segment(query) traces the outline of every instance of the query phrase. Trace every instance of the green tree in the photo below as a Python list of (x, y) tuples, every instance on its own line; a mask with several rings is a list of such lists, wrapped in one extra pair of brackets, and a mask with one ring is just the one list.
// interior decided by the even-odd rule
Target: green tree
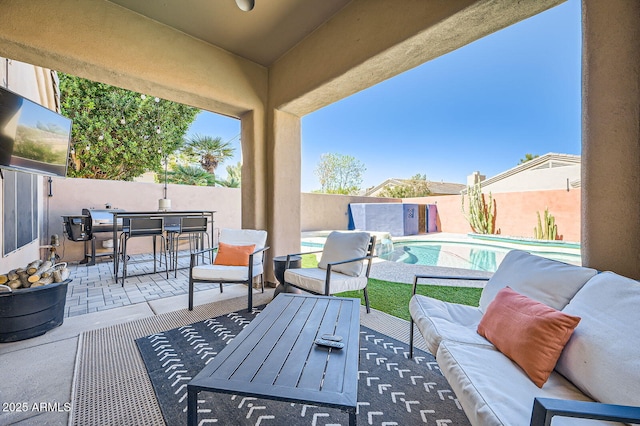
[(174, 151), (182, 146), (185, 133), (199, 111), (195, 108), (66, 74), (59, 73), (61, 93), (62, 113), (73, 120), (69, 176), (76, 177), (117, 180), (130, 180), (148, 171), (160, 171), (163, 156)]
[(347, 195), (356, 194), (360, 189), (363, 179), (362, 175), (366, 169), (365, 165), (354, 157), (349, 155), (326, 153), (321, 155), (321, 159), (314, 173), (318, 176), (322, 188), (319, 192), (335, 194), (342, 194)]
[(204, 170), (200, 167), (195, 165), (189, 166), (179, 165), (179, 164), (174, 167), (172, 171), (168, 173), (168, 181), (172, 183), (178, 184), (200, 186), (215, 186), (216, 182), (214, 175)]
[(196, 134), (186, 142), (183, 152), (193, 159), (197, 159), (203, 169), (214, 175), (218, 166), (226, 160), (234, 156), (235, 150), (229, 142), (223, 142), (220, 137), (214, 137)]
[(519, 163), (518, 164), (520, 165), (539, 157), (539, 155), (537, 154), (533, 155), (535, 154), (526, 153), (524, 158), (520, 159)]
[(385, 188), (381, 193), (381, 197), (404, 198), (421, 197), (430, 195), (429, 183), (427, 180), (426, 175), (416, 174), (401, 185), (391, 186)]
[(226, 167), (227, 175), (227, 179), (222, 181), (216, 181), (220, 186), (232, 188), (239, 188), (241, 184), (241, 169), (242, 165), (240, 161), (235, 165), (229, 165)]

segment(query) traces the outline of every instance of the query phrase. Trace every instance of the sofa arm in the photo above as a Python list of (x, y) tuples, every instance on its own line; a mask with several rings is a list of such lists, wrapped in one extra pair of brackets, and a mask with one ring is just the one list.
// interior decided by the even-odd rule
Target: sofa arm
[(591, 402), (545, 398), (535, 398), (534, 400), (530, 426), (549, 426), (554, 416), (572, 417), (599, 420), (633, 423), (640, 423), (640, 407), (635, 407), (607, 404), (596, 402)]
[(422, 279), (436, 279), (457, 280), (482, 281), (487, 281), (491, 278), (487, 277), (469, 276), (446, 276), (440, 275), (422, 274), (418, 274), (414, 276), (413, 289), (413, 295), (417, 294), (416, 293), (418, 281)]

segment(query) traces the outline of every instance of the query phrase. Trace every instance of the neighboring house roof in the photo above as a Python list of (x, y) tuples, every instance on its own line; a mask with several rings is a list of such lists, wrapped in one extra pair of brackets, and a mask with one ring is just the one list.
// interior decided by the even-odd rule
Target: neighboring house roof
[[(461, 191), (467, 186), (463, 184), (444, 182), (437, 182), (429, 181), (428, 186), (431, 192), (431, 195), (459, 195)], [(363, 195), (366, 196), (379, 196), (381, 191), (388, 187), (392, 187), (406, 184), (410, 179), (389, 178), (377, 185), (366, 190)]]
[(516, 166), (481, 182), (483, 191), (503, 192), (559, 189), (580, 188), (580, 179), (581, 159), (579, 155), (548, 153)]

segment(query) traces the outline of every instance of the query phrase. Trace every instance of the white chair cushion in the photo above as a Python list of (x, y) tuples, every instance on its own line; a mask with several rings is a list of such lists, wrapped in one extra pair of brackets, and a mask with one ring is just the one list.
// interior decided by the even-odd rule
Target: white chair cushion
[(610, 272), (604, 272), (594, 277), (580, 290), (563, 311), (568, 314), (579, 316), (581, 320), (560, 357), (556, 369), (587, 394), (600, 402), (625, 405), (640, 406), (640, 282)]
[[(321, 259), (318, 265), (319, 269), (327, 269), (328, 263), (364, 257), (367, 253), (367, 249), (371, 238), (369, 233), (356, 231), (334, 231), (329, 234), (324, 245)], [(332, 271), (355, 277), (359, 276), (363, 269), (363, 261), (359, 261), (333, 266)]]
[[(192, 278), (198, 280), (205, 280), (214, 282), (225, 281), (246, 281), (248, 278), (248, 267), (246, 266), (206, 265), (202, 265), (192, 268)], [(262, 274), (263, 270), (262, 264), (258, 264), (253, 266), (253, 275), (254, 277)]]
[[(221, 230), (219, 241), (228, 244), (243, 246), (250, 245), (255, 245), (256, 249), (260, 249), (265, 247), (267, 238), (267, 231), (262, 230), (242, 229), (231, 229), (225, 228)], [(254, 256), (254, 267), (262, 263), (263, 257), (263, 253)]]
[[(295, 269), (287, 269), (285, 272), (285, 281), (298, 287), (320, 294), (325, 294), (325, 282), (327, 271), (322, 269), (314, 268), (297, 268)], [(332, 272), (330, 282), (330, 294), (340, 293), (345, 291), (358, 290), (365, 288), (367, 284), (367, 276), (354, 277), (335, 272)]]
[(479, 306), (481, 311), (485, 312), (488, 306), (502, 288), (509, 286), (517, 292), (547, 305), (558, 310), (562, 310), (583, 285), (598, 272), (593, 269), (572, 265), (533, 255), (527, 252), (519, 250), (512, 250), (505, 257), (492, 277), (487, 283), (481, 295)]
[(416, 295), (411, 298), (409, 306), (410, 313), (425, 341), (430, 352), (436, 355), (440, 343), (443, 339), (482, 345), (493, 346), (490, 342), (477, 333), (477, 327), (483, 315), (479, 308), (465, 305), (445, 302), (432, 298), (420, 295)]

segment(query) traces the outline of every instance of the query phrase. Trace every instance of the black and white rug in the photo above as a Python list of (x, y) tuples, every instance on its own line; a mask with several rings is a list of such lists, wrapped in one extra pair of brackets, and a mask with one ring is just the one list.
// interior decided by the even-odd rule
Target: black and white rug
[[(448, 383), (442, 375), (432, 355), (416, 349), (412, 360), (408, 358), (408, 346), (394, 339), (365, 327), (361, 326), (357, 425), (407, 425), (469, 425), (468, 421)], [(136, 340), (167, 425), (185, 425), (187, 416), (187, 383), (257, 315), (244, 312), (213, 318)], [(203, 392), (199, 394), (198, 412), (199, 424), (274, 426), (291, 425), (335, 426), (348, 424), (348, 415), (341, 410), (232, 395)]]

